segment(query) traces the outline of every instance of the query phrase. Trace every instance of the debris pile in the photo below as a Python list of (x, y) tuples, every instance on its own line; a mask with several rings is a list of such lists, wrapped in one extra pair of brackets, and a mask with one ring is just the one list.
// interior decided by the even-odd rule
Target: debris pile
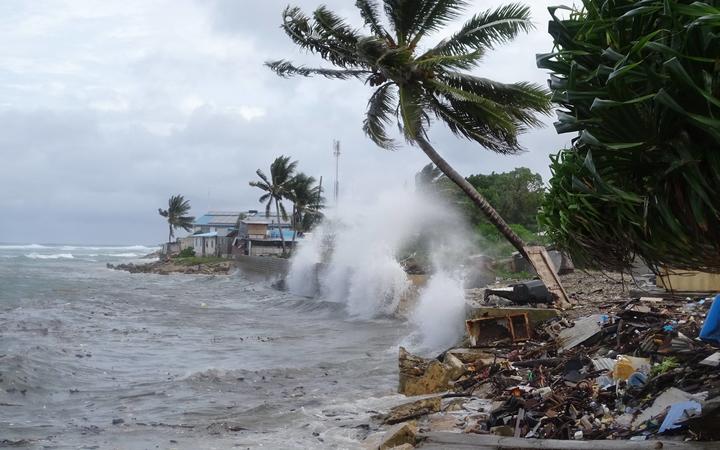
[(639, 298), (604, 305), (598, 312), (573, 320), (557, 315), (541, 322), (528, 319), (529, 313), (517, 313), (523, 308), (508, 308), (505, 316), (494, 314), (468, 319), (466, 345), (448, 350), (432, 361), (417, 357), (400, 348), (400, 392), (410, 395), (436, 394), (397, 408), (381, 418), (390, 425), (412, 419), (419, 432), (460, 432), (528, 438), (578, 440), (616, 439), (645, 440), (649, 439), (710, 440), (720, 439), (720, 307), (720, 295), (715, 298)]

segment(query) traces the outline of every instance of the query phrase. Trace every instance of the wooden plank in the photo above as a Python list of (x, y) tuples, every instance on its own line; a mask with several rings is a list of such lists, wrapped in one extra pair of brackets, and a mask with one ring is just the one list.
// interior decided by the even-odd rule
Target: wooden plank
[(488, 435), (484, 435), (440, 432), (420, 433), (418, 436), (425, 439), (418, 447), (426, 450), (431, 449), (463, 450), (470, 449), (496, 449), (533, 450), (537, 449), (550, 450), (689, 450), (717, 450), (719, 442), (712, 442), (652, 440), (642, 441), (614, 440), (577, 441), (573, 440), (529, 439)]
[(563, 287), (559, 278), (556, 270), (545, 248), (541, 246), (529, 246), (524, 248), (529, 260), (535, 269), (538, 275), (550, 292), (555, 295), (557, 299), (556, 303), (559, 308), (566, 309), (572, 307), (566, 292)]

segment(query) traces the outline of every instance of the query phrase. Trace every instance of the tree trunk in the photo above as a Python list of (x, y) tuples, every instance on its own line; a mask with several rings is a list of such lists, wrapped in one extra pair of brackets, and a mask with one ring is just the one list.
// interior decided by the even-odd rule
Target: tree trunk
[(292, 222), (293, 235), (291, 243), (290, 252), (291, 256), (294, 253), (296, 236), (297, 232), (296, 208), (296, 205), (293, 201)]
[(519, 252), (524, 258), (529, 259), (524, 249), (525, 244), (521, 238), (514, 232), (497, 212), (477, 190), (461, 175), (444, 160), (423, 136), (417, 136), (416, 141), (422, 150), (439, 169), (464, 192), (473, 202), (477, 206), (481, 209), (488, 219)]
[(277, 217), (278, 221), (278, 229), (280, 234), (282, 246), (282, 253), (284, 257), (286, 254), (286, 247), (283, 233), (282, 232), (281, 219), (279, 207), (279, 203), (277, 198), (275, 198), (276, 210)]
[[(171, 223), (169, 223), (169, 235), (168, 244), (170, 244), (172, 242), (173, 232), (173, 227)], [(169, 246), (168, 247), (168, 254), (169, 252)]]

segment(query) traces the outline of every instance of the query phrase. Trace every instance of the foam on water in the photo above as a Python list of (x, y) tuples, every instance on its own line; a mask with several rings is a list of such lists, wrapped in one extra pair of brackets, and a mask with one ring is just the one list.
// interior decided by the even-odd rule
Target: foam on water
[(49, 254), (31, 253), (24, 256), (31, 259), (72, 259), (75, 257), (69, 253)]

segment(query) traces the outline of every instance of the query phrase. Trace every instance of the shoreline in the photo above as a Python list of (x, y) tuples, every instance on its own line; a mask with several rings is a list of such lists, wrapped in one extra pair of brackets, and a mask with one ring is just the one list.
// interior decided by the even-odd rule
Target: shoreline
[(124, 271), (131, 273), (150, 273), (154, 274), (167, 275), (175, 273), (184, 274), (219, 275), (227, 275), (236, 265), (234, 261), (225, 259), (221, 260), (203, 260), (196, 258), (190, 258), (187, 260), (161, 260), (145, 263), (129, 263), (115, 264), (107, 263), (106, 266), (109, 269)]

